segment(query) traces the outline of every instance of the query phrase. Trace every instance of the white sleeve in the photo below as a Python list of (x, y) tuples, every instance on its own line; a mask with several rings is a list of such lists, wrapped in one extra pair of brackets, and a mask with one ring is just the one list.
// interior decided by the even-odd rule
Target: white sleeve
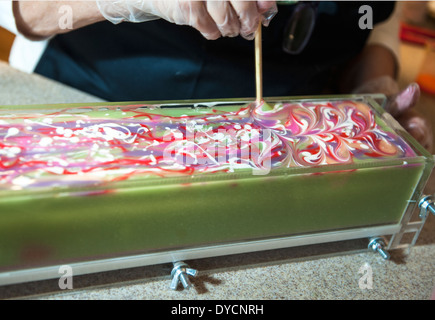
[(13, 14), (12, 5), (12, 0), (0, 0), (0, 26), (12, 33), (14, 34), (18, 33), (16, 28), (15, 19)]
[(393, 12), (389, 18), (385, 21), (375, 26), (372, 31), (367, 42), (367, 45), (372, 44), (377, 44), (382, 45), (389, 49), (393, 54), (396, 59), (397, 65), (399, 65), (400, 59), (400, 19), (401, 15), (402, 5), (401, 1), (397, 1)]
[(16, 35), (9, 56), (9, 64), (16, 69), (29, 73), (33, 72), (42, 55), (45, 50), (49, 40), (33, 41), (28, 39), (18, 32), (16, 25), (12, 7), (12, 0), (0, 0), (0, 26)]

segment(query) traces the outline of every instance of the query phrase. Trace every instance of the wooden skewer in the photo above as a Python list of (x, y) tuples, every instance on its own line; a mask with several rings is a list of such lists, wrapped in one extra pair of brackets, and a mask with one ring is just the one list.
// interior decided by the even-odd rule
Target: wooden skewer
[(261, 21), (258, 26), (256, 35), (255, 40), (255, 56), (256, 76), (255, 74), (256, 80), (255, 78), (256, 84), (256, 99), (257, 103), (261, 103), (263, 99), (263, 94), (262, 89), (263, 85), (262, 72), (262, 36), (261, 32), (262, 30), (262, 26)]

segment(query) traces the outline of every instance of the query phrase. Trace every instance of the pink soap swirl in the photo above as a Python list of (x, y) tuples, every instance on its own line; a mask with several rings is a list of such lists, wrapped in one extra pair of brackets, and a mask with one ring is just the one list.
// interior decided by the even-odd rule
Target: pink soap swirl
[(256, 121), (262, 125), (273, 129), (283, 142), (283, 147), (288, 156), (286, 166), (305, 166), (322, 165), (338, 163), (351, 163), (355, 161), (373, 158), (407, 157), (415, 156), (414, 151), (393, 131), (379, 125), (376, 121), (375, 115), (372, 109), (364, 103), (351, 101), (316, 103), (311, 102), (295, 103), (286, 103), (275, 105), (273, 110), (264, 110), (260, 107), (254, 109), (253, 114)]

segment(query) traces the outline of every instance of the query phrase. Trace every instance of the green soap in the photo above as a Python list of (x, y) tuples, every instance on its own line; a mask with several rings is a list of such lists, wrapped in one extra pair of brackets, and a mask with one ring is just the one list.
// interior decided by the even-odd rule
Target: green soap
[(1, 268), (37, 263), (48, 264), (63, 261), (80, 261), (190, 247), (269, 238), (317, 232), (399, 223), (424, 169), (423, 164), (404, 167), (378, 168), (318, 174), (308, 174), (198, 183), (187, 185), (172, 185), (153, 188), (138, 188), (117, 193), (80, 198), (74, 197), (62, 197), (47, 199), (1, 200), (2, 223), (0, 227), (0, 241), (3, 245), (0, 254)]

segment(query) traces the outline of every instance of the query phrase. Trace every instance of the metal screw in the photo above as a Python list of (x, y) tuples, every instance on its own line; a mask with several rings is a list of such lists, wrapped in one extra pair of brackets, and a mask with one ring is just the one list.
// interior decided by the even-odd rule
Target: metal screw
[(435, 215), (434, 197), (432, 196), (424, 196), (419, 202), (418, 206), (420, 207), (420, 213), (419, 215), (421, 219), (423, 219), (427, 217), (428, 211)]
[(378, 252), (382, 257), (382, 258), (386, 260), (390, 258), (390, 257), (389, 253), (384, 250), (384, 249), (386, 245), (383, 239), (379, 237), (377, 237), (370, 239), (370, 241), (368, 247), (371, 250), (375, 252)]
[(189, 280), (188, 276), (192, 276), (194, 277), (198, 274), (197, 270), (191, 268), (185, 263), (181, 261), (174, 263), (174, 268), (173, 268), (171, 273), (172, 281), (170, 287), (172, 290), (176, 290), (178, 286), (178, 285), (180, 281), (181, 283), (185, 289), (189, 289), (191, 286), (190, 280)]

